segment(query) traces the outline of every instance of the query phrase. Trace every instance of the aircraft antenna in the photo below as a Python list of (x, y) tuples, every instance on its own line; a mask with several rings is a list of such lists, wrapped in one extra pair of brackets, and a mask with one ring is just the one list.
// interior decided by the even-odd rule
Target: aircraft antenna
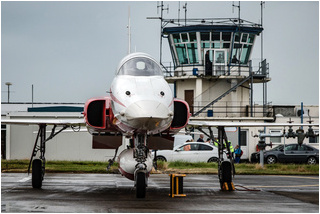
[(128, 27), (127, 25), (128, 31), (128, 54), (132, 53), (131, 52), (131, 25), (130, 20), (131, 22), (130, 17), (130, 5), (128, 8)]

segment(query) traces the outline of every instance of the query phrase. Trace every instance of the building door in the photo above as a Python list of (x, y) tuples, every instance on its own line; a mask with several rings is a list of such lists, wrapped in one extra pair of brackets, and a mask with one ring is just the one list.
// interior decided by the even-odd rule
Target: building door
[(190, 113), (193, 114), (194, 109), (193, 104), (194, 106), (194, 90), (185, 90), (185, 94), (184, 98), (185, 96), (185, 100), (189, 105), (190, 109)]
[(248, 144), (248, 130), (241, 130), (240, 133), (240, 145), (242, 152), (243, 150), (243, 156), (242, 154), (241, 159), (249, 159)]
[(227, 51), (222, 49), (217, 49), (215, 50), (214, 51), (213, 71), (213, 74), (218, 76), (223, 75), (225, 75), (226, 71), (227, 57)]

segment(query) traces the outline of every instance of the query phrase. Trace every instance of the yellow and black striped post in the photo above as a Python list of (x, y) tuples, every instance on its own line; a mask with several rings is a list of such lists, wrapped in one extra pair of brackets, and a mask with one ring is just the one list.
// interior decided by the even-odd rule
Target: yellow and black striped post
[(169, 196), (173, 198), (174, 197), (184, 197), (187, 195), (183, 194), (183, 177), (187, 176), (184, 174), (170, 174), (170, 192)]

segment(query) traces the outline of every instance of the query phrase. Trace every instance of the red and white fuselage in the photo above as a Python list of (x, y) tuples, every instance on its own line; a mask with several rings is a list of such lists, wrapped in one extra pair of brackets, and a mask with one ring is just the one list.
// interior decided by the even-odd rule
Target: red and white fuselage
[(118, 127), (125, 135), (131, 135), (134, 133), (157, 134), (169, 128), (173, 118), (173, 99), (172, 92), (168, 84), (165, 80), (160, 65), (148, 55), (141, 53), (135, 53), (129, 55), (122, 60), (117, 70), (117, 74), (111, 85), (111, 105), (115, 120), (114, 121), (114, 125)]
[(109, 97), (95, 98), (88, 100), (85, 106), (84, 114), (89, 132), (93, 135), (93, 143), (103, 144), (108, 148), (118, 148), (120, 143), (112, 134), (120, 137), (118, 133), (131, 139), (133, 143), (129, 149), (123, 151), (118, 157), (120, 172), (129, 179), (134, 179), (134, 172), (137, 168), (138, 159), (143, 156), (143, 161), (138, 162), (145, 164), (145, 170), (148, 175), (152, 167), (151, 154), (141, 155), (136, 155), (137, 143), (139, 141), (139, 145), (144, 145), (148, 149), (157, 149), (148, 145), (149, 136), (158, 136), (155, 144), (153, 140), (153, 145), (157, 146), (167, 140), (169, 136), (186, 126), (190, 115), (188, 105), (185, 101), (174, 99), (170, 88), (167, 82), (165, 81), (161, 67), (153, 58), (146, 54), (142, 53), (134, 53), (125, 57), (120, 63), (116, 72), (116, 76), (111, 85)]

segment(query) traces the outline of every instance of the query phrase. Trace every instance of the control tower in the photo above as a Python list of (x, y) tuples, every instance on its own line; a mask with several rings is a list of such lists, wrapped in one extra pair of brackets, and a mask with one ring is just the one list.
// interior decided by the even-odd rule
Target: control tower
[(261, 60), (255, 68), (252, 64), (251, 55), (256, 39), (264, 29), (260, 25), (240, 19), (225, 18), (223, 19), (186, 19), (182, 26), (179, 20), (171, 19), (162, 19), (162, 37), (167, 38), (168, 40), (173, 61), (173, 66), (164, 66), (166, 79), (170, 83), (174, 84), (174, 93), (175, 97), (183, 99), (189, 103), (193, 117), (203, 117), (207, 118), (218, 117), (266, 117), (266, 100), (258, 111), (253, 105), (253, 84), (258, 83), (263, 83), (266, 90), (265, 82), (270, 81), (268, 69), (268, 65), (265, 60)]

